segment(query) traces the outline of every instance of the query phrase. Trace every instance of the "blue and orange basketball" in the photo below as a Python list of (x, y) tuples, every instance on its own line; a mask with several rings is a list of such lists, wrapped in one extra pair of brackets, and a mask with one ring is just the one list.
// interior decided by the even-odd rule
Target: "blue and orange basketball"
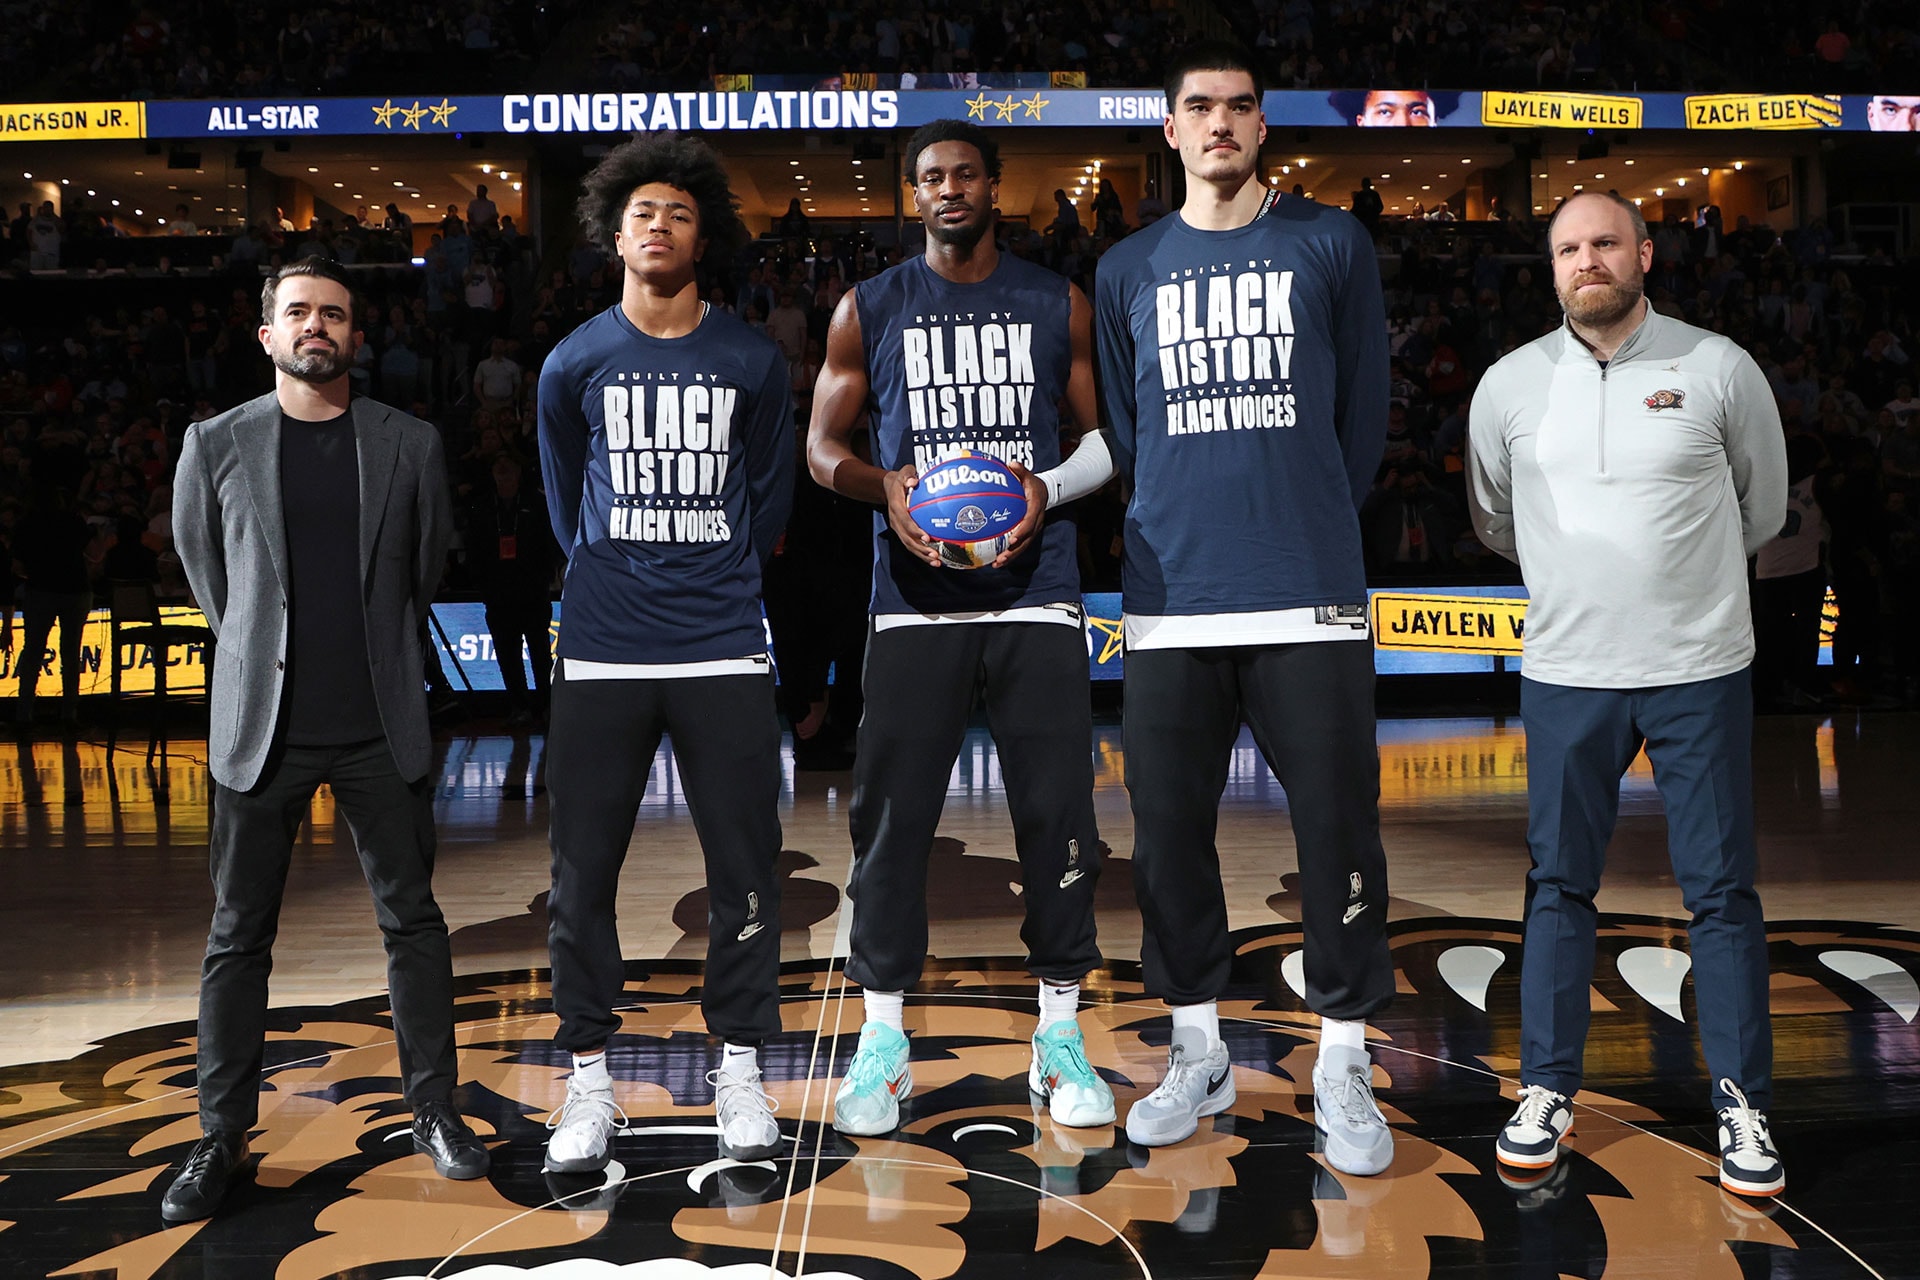
[(923, 473), (909, 498), (909, 516), (915, 525), (934, 540), (947, 567), (970, 569), (990, 565), (1007, 547), (1007, 535), (1026, 518), (1029, 506), (1022, 482), (1005, 464), (988, 455), (970, 450), (946, 459)]

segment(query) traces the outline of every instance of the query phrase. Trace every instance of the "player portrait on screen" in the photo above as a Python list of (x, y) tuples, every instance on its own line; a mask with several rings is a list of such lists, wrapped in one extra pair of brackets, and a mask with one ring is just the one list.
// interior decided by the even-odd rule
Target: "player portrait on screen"
[(1900, 96), (1877, 94), (1868, 99), (1867, 120), (1869, 130), (1895, 132), (1920, 131), (1920, 96)]
[(1423, 89), (1373, 89), (1369, 90), (1338, 90), (1328, 94), (1328, 104), (1345, 124), (1360, 127), (1430, 127), (1449, 116), (1458, 108), (1460, 96), (1459, 92), (1434, 92)]

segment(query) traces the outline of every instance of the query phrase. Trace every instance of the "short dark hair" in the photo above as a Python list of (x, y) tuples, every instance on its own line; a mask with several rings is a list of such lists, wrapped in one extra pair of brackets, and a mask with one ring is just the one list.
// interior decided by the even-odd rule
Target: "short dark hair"
[(271, 324), (274, 316), (278, 284), (285, 279), (302, 276), (323, 278), (340, 284), (349, 294), (353, 322), (357, 328), (364, 301), (348, 272), (335, 260), (317, 255), (310, 255), (286, 264), (265, 279), (261, 297), (261, 314), (263, 323)]
[[(1345, 124), (1351, 125), (1365, 110), (1366, 101), (1375, 90), (1335, 90), (1326, 95), (1329, 105)], [(1436, 122), (1449, 116), (1460, 106), (1461, 93), (1457, 91), (1432, 91), (1421, 88), (1410, 88), (1404, 91), (1422, 93), (1432, 105), (1433, 118)]]
[(1563, 199), (1548, 219), (1546, 231), (1550, 259), (1552, 255), (1552, 235), (1553, 227), (1564, 208), (1574, 200), (1584, 197), (1592, 197), (1610, 201), (1627, 212), (1635, 238), (1635, 247), (1651, 239), (1642, 211), (1628, 199), (1610, 191), (1581, 191)]
[(1244, 45), (1236, 41), (1221, 39), (1206, 39), (1189, 44), (1178, 51), (1167, 66), (1164, 85), (1169, 112), (1174, 108), (1181, 85), (1188, 75), (1197, 71), (1235, 71), (1247, 73), (1252, 80), (1256, 99), (1264, 99), (1264, 78), (1254, 54)]
[(974, 146), (979, 152), (990, 179), (999, 180), (1002, 170), (999, 149), (989, 130), (964, 120), (954, 119), (939, 119), (920, 127), (910, 138), (905, 149), (903, 171), (905, 180), (910, 184), (917, 184), (917, 161), (925, 149), (941, 142), (956, 141)]
[(682, 190), (693, 196), (699, 219), (698, 237), (707, 242), (710, 260), (727, 264), (750, 237), (737, 211), (737, 202), (717, 153), (701, 139), (682, 133), (665, 132), (640, 136), (610, 150), (585, 179), (577, 207), (579, 222), (591, 241), (611, 252), (631, 194), (641, 186), (659, 182)]

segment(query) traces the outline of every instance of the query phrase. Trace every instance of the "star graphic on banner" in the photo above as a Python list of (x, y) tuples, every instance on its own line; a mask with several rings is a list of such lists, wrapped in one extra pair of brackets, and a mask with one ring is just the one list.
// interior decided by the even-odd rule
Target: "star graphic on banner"
[(392, 125), (392, 118), (401, 109), (395, 108), (389, 98), (381, 105), (372, 108), (376, 123), (379, 127), (391, 129)]
[(421, 120), (431, 108), (422, 108), (416, 100), (410, 108), (402, 108), (401, 111), (403, 127), (419, 130)]
[(968, 109), (969, 118), (985, 119), (985, 112), (989, 107), (994, 105), (987, 97), (983, 89), (975, 99), (968, 99), (965, 103)]
[(434, 125), (442, 127), (450, 127), (451, 116), (460, 108), (450, 103), (450, 99), (444, 97), (439, 105), (427, 108), (432, 113)]
[(1111, 660), (1123, 651), (1123, 622), (1119, 619), (1106, 619), (1089, 616), (1088, 621), (1092, 629), (1105, 638), (1096, 656), (1096, 663), (1103, 664)]
[(1004, 122), (1010, 122), (1013, 118), (1014, 111), (1020, 106), (1019, 101), (1010, 93), (1005, 102), (991, 104), (998, 114), (1000, 120)]
[(1036, 90), (1031, 98), (1023, 101), (1019, 104), (1026, 112), (1026, 118), (1037, 120), (1041, 119), (1042, 110), (1050, 104), (1050, 100), (1042, 98)]

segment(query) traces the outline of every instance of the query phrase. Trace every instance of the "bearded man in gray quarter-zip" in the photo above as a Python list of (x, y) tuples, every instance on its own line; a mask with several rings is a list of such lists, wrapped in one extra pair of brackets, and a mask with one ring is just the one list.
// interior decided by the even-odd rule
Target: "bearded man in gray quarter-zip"
[(1767, 1127), (1772, 1067), (1765, 926), (1757, 893), (1751, 786), (1751, 632), (1745, 558), (1778, 534), (1785, 518), (1786, 470), (1782, 425), (1768, 384), (1751, 357), (1725, 337), (1655, 314), (1643, 295), (1653, 247), (1637, 208), (1615, 195), (1588, 192), (1563, 203), (1549, 226), (1550, 255), (1566, 324), (1499, 361), (1482, 380), (1469, 412), (1469, 492), (1476, 531), (1487, 546), (1519, 562), (1530, 594), (1521, 700), (1528, 741), (1530, 870), (1522, 967), (1521, 1097), (1496, 1146), (1501, 1165), (1522, 1177), (1547, 1175), (1573, 1125), (1572, 1097), (1580, 1088), (1597, 922), (1594, 900), (1618, 809), (1620, 778), (1644, 745), (1667, 811), (1672, 864), (1687, 907), (1701, 1040), (1720, 1124), (1721, 1185), (1741, 1195), (1777, 1195), (1785, 1177)]

